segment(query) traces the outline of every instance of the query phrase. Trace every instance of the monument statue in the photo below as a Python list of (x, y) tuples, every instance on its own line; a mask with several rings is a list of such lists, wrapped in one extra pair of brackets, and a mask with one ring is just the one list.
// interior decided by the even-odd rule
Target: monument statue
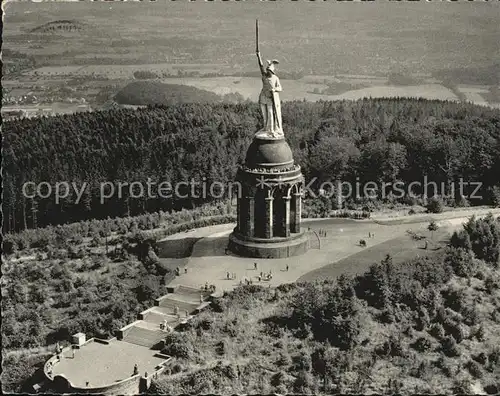
[(262, 129), (258, 131), (256, 135), (260, 137), (281, 138), (284, 136), (282, 125), (281, 108), (279, 94), (282, 90), (282, 88), (278, 77), (275, 73), (277, 64), (280, 63), (276, 60), (267, 60), (265, 67), (259, 50), (258, 33), (258, 19), (256, 22), (256, 52), (261, 73), (261, 77), (263, 86), (259, 98), (259, 102), (263, 120), (263, 125)]

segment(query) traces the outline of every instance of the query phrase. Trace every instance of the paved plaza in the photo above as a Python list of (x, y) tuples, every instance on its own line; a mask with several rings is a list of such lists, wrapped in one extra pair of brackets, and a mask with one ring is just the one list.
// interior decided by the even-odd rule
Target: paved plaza
[[(227, 246), (229, 236), (236, 224), (227, 224), (200, 228), (191, 231), (170, 236), (164, 239), (197, 238), (191, 256), (184, 261), (187, 273), (183, 270), (180, 275), (173, 280), (170, 286), (184, 285), (199, 289), (207, 282), (216, 286), (218, 292), (232, 290), (247, 279), (251, 279), (253, 283), (272, 287), (301, 280), (312, 280), (311, 276), (306, 275), (329, 265), (329, 274), (334, 277), (346, 273), (359, 274), (369, 269), (366, 263), (358, 263), (353, 259), (346, 268), (346, 258), (357, 253), (374, 251), (374, 263), (380, 261), (380, 251), (374, 247), (380, 244), (388, 243), (407, 236), (407, 230), (423, 233), (427, 231), (430, 216), (436, 219), (438, 225), (449, 232), (459, 229), (473, 214), (483, 216), (491, 212), (496, 216), (500, 215), (500, 209), (472, 209), (449, 212), (433, 215), (400, 216), (401, 218), (384, 218), (383, 224), (373, 220), (358, 220), (331, 218), (325, 219), (304, 219), (302, 225), (303, 230), (311, 229), (317, 236), (320, 230), (326, 230), (326, 236), (319, 237), (320, 243), (319, 249), (313, 237), (311, 249), (305, 255), (278, 259), (261, 259), (240, 257), (233, 254), (226, 254), (225, 250)], [(258, 281), (258, 277), (262, 271), (265, 275), (271, 271), (273, 276), (271, 280)], [(367, 247), (358, 246), (361, 239), (367, 240)], [(233, 279), (227, 280), (227, 272), (237, 275)], [(178, 262), (177, 259), (162, 258), (162, 260)], [(257, 271), (253, 268), (257, 262)], [(374, 236), (369, 239), (369, 234)]]
[(158, 352), (142, 346), (136, 345), (123, 341), (113, 340), (108, 345), (95, 342), (91, 342), (74, 351), (74, 357), (71, 351), (65, 351), (60, 362), (54, 365), (53, 370), (53, 376), (60, 374), (64, 375), (75, 387), (86, 387), (86, 382), (89, 381), (88, 387), (98, 387), (111, 384), (126, 378), (132, 376), (134, 368), (134, 363), (138, 365), (139, 374), (144, 375), (145, 372), (153, 373), (156, 367), (166, 359), (153, 356)]
[[(191, 257), (187, 261), (187, 274), (183, 271), (169, 286), (180, 284), (199, 288), (207, 282), (216, 286), (217, 291), (229, 291), (247, 279), (252, 280), (254, 284), (274, 287), (284, 283), (291, 283), (308, 273), (322, 267), (333, 263), (377, 244), (405, 235), (408, 225), (380, 225), (370, 221), (355, 221), (347, 219), (326, 219), (314, 221), (304, 221), (303, 226), (317, 232), (312, 235), (312, 247), (305, 255), (278, 259), (265, 259), (245, 258), (225, 253), (229, 235), (235, 224), (213, 227), (206, 227), (193, 231), (193, 234), (202, 239), (195, 243)], [(265, 274), (272, 272), (272, 279), (257, 281), (261, 271)], [(326, 236), (319, 238), (319, 243), (314, 240), (320, 229), (326, 230)], [(368, 246), (364, 248), (359, 246), (359, 239), (366, 239)], [(237, 275), (233, 279), (227, 280), (227, 272)], [(374, 238), (368, 238), (368, 233), (374, 234)], [(427, 223), (418, 226), (425, 228)], [(257, 271), (253, 268), (257, 262)], [(419, 228), (412, 224), (413, 229)]]

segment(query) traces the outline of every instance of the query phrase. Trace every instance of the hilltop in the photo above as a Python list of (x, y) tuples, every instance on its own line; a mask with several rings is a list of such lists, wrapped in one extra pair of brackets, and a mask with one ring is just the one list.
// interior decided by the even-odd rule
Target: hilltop
[[(123, 88), (115, 95), (114, 99), (118, 104), (137, 105), (177, 105), (183, 103), (200, 103), (204, 104), (211, 103), (217, 103), (228, 100), (228, 96), (223, 97), (209, 91), (185, 85), (171, 84), (167, 84), (156, 81), (135, 81), (127, 85)], [(234, 99), (238, 99), (238, 95), (233, 95)]]
[(55, 20), (36, 27), (30, 30), (30, 33), (57, 33), (78, 32), (83, 30), (87, 28), (86, 24), (80, 21), (76, 20)]
[(182, 332), (166, 337), (164, 352), (177, 358), (170, 371), (156, 380), (150, 390), (151, 394), (266, 394), (273, 393), (330, 394), (334, 393), (353, 394), (446, 394), (497, 393), (500, 389), (500, 244), (500, 220), (490, 217), (483, 220), (470, 220), (461, 231), (452, 236), (449, 248), (432, 257), (420, 258), (395, 266), (390, 256), (371, 267), (369, 272), (355, 278), (341, 276), (335, 281), (330, 280), (318, 283), (300, 283), (283, 285), (274, 290), (256, 285), (240, 287), (214, 302), (210, 311), (201, 313)]

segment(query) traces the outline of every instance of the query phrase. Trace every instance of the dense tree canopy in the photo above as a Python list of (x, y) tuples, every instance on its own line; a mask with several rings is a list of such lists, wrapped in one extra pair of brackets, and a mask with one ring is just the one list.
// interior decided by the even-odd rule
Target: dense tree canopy
[[(132, 198), (127, 187), (101, 204), (98, 183), (103, 182), (147, 182), (148, 178), (153, 182), (167, 181), (173, 183), (192, 180), (227, 183), (234, 179), (238, 165), (243, 162), (246, 150), (260, 121), (257, 104), (180, 104), (139, 109), (115, 109), (106, 111), (11, 121), (4, 124), (4, 232), (80, 220), (137, 214), (174, 208), (191, 207), (212, 200), (208, 198), (164, 199)], [(471, 204), (497, 202), (500, 183), (500, 111), (468, 104), (410, 99), (367, 99), (354, 102), (289, 102), (283, 104), (283, 119), (285, 132), (297, 163), (301, 165), (307, 181), (317, 176), (319, 182), (339, 179), (352, 182), (409, 182), (427, 180), (445, 184), (447, 193), (451, 192), (451, 182), (482, 182), (481, 199), (471, 200)], [(29, 181), (55, 183), (65, 181), (81, 188), (84, 182), (89, 184), (76, 204), (77, 193), (73, 191), (57, 205), (53, 198), (26, 198), (22, 193), (22, 184)], [(463, 190), (465, 195), (470, 194), (475, 187)]]

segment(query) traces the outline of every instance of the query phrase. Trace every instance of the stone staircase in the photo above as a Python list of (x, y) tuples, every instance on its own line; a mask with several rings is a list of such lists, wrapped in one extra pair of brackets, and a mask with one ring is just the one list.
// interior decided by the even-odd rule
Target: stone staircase
[(123, 341), (134, 344), (139, 345), (150, 348), (159, 343), (165, 337), (165, 333), (160, 330), (153, 330), (145, 328), (139, 325), (134, 325), (128, 330), (126, 335), (123, 339)]
[[(154, 306), (142, 312), (138, 316), (138, 320), (120, 330), (118, 338), (126, 342), (151, 348), (161, 342), (165, 337), (167, 332), (160, 329), (160, 324), (167, 322), (170, 327), (174, 328), (207, 305), (208, 301), (201, 301), (201, 299), (205, 300), (209, 296), (209, 292), (202, 292), (199, 290), (183, 286), (178, 286), (174, 288), (168, 288), (170, 293), (157, 299)], [(179, 317), (173, 313), (176, 307), (180, 316)]]

